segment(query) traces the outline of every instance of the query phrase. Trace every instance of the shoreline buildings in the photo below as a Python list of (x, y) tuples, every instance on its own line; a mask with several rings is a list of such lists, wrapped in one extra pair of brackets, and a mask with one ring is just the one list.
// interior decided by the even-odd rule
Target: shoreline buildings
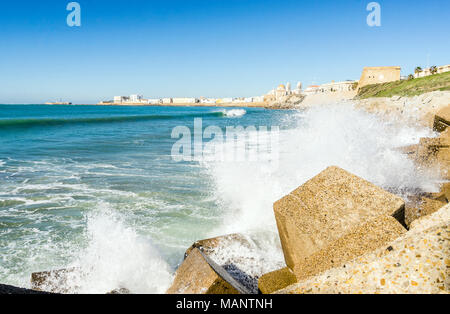
[[(192, 105), (199, 104), (212, 106), (217, 105), (234, 104), (238, 105), (253, 104), (268, 104), (278, 102), (283, 102), (297, 98), (301, 101), (302, 97), (311, 95), (335, 93), (347, 93), (356, 92), (362, 87), (367, 85), (391, 82), (401, 80), (401, 66), (383, 66), (381, 67), (364, 67), (361, 76), (359, 80), (350, 80), (338, 82), (332, 82), (319, 85), (311, 85), (303, 90), (301, 82), (297, 82), (296, 88), (292, 90), (291, 83), (281, 84), (264, 95), (260, 96), (248, 97), (208, 98), (204, 97), (196, 98), (183, 97), (173, 98), (166, 98), (144, 99), (142, 95), (135, 94), (128, 96), (114, 96), (113, 101), (104, 101), (99, 104), (122, 105)], [(432, 75), (431, 68), (428, 68), (414, 75), (417, 78)], [(450, 72), (450, 65), (436, 67), (436, 74)]]
[[(419, 72), (414, 74), (415, 79), (416, 78), (420, 78), (432, 75), (431, 68), (426, 68)], [(442, 66), (436, 67), (437, 72), (435, 73), (438, 74), (444, 73), (450, 71), (450, 65), (446, 65)]]
[(222, 104), (227, 104), (260, 103), (264, 103), (264, 96), (247, 97), (243, 97), (213, 98), (204, 98), (206, 97), (194, 98), (185, 97), (179, 98), (166, 98), (146, 99), (139, 95), (132, 95), (128, 96), (114, 96), (112, 101), (103, 101), (98, 104), (107, 105), (180, 105), (187, 104), (185, 105), (193, 104), (191, 105), (200, 104), (209, 104), (213, 105)]
[(286, 85), (282, 84), (280, 84), (277, 88), (270, 91), (265, 95), (264, 94), (263, 98), (265, 102), (276, 101), (281, 101), (286, 97), (294, 95), (301, 95), (302, 93), (302, 83), (298, 82), (295, 89), (291, 91), (291, 84), (289, 81)]
[(349, 92), (355, 90), (356, 87), (359, 81), (355, 81), (349, 80), (348, 81), (338, 82), (333, 82), (320, 85), (311, 85), (306, 88), (304, 92), (304, 95), (311, 95), (323, 93), (344, 92)]

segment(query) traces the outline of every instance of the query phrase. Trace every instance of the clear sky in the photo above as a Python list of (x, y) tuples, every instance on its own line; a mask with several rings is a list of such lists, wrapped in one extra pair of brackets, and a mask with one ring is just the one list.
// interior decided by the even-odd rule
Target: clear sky
[(81, 0), (81, 27), (70, 27), (66, 24), (68, 0), (0, 1), (0, 103), (39, 103), (61, 99), (78, 103), (92, 103), (109, 99), (116, 95), (141, 94), (148, 98), (170, 96), (177, 97), (217, 97), (262, 95), (281, 83), (302, 81), (304, 85), (359, 78), (364, 66), (401, 65), (403, 76), (412, 73), (415, 66), (441, 65), (450, 63), (450, 0), (411, 1), (403, 0), (379, 0), (381, 7), (381, 27), (369, 27), (366, 22), (367, 14), (366, 7), (370, 0), (169, 0)]

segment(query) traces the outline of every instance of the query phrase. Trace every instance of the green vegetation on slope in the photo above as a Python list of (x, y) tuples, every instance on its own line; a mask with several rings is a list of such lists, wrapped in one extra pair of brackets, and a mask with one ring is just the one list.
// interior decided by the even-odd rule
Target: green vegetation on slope
[(361, 88), (358, 93), (358, 98), (365, 99), (363, 98), (380, 97), (405, 96), (414, 96), (429, 92), (450, 90), (450, 72), (439, 74), (437, 74), (421, 78), (398, 81), (388, 83), (368, 85)]

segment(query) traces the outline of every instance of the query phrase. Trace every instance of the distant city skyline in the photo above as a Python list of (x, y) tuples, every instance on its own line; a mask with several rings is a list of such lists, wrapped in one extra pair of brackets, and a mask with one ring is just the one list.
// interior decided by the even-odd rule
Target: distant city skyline
[(212, 1), (204, 0), (128, 1), (77, 1), (81, 7), (81, 27), (69, 27), (66, 22), (69, 12), (65, 8), (70, 1), (45, 1), (5, 2), (0, 7), (0, 103), (41, 103), (61, 100), (76, 103), (94, 103), (120, 95), (140, 94), (150, 98), (177, 97), (246, 97), (262, 95), (281, 84), (302, 82), (304, 88), (314, 83), (321, 84), (333, 81), (358, 80), (364, 66), (401, 66), (403, 75), (414, 73), (414, 67), (449, 64), (450, 43), (448, 39), (450, 2), (442, 0), (412, 3), (405, 0), (377, 1), (381, 8), (381, 27), (371, 27), (366, 23), (369, 12), (365, 9), (371, 1), (364, 1), (234, 0)]

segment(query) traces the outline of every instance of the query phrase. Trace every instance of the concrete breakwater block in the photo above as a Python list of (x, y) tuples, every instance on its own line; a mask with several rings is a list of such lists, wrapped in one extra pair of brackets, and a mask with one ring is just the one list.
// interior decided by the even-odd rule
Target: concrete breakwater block
[[(258, 281), (260, 276), (275, 269), (285, 266), (282, 260), (274, 262), (274, 248), (271, 246), (267, 248), (267, 239), (264, 234), (250, 236), (242, 234), (230, 234), (202, 240), (196, 242), (186, 250), (185, 257), (189, 256), (190, 252), (196, 248), (224, 269), (238, 282), (247, 289), (251, 294), (258, 294)], [(279, 259), (279, 255), (275, 259)]]
[(404, 213), (405, 203), (401, 198), (388, 192), (373, 184), (337, 167), (329, 167), (318, 175), (275, 203), (273, 207), (287, 267), (293, 270), (297, 264), (302, 263), (304, 259), (327, 247), (332, 243), (350, 232), (352, 228), (365, 223), (379, 216), (392, 216), (404, 224)]
[(396, 219), (390, 216), (380, 216), (366, 223), (356, 227), (346, 234), (323, 249), (302, 260), (295, 266), (294, 271), (298, 281), (311, 277), (329, 269), (343, 266), (347, 262), (351, 261), (357, 257), (373, 251), (398, 238), (407, 231)]
[(190, 252), (188, 256), (177, 270), (174, 282), (167, 292), (169, 294), (248, 294), (247, 290), (227, 273), (223, 268), (215, 263), (204, 254), (197, 248), (194, 248)]
[(51, 271), (38, 272), (32, 273), (31, 278), (31, 286), (33, 290), (39, 291), (43, 291), (55, 293), (68, 293), (67, 284), (70, 279), (74, 274), (77, 269), (73, 268), (68, 269), (64, 269)]
[(439, 161), (439, 157), (444, 157), (443, 154), (448, 153), (448, 149), (450, 146), (450, 138), (446, 137), (440, 137), (436, 138), (422, 138), (419, 143), (416, 155), (416, 160), (419, 162), (427, 163), (426, 162), (430, 163)]
[(259, 278), (258, 285), (259, 291), (263, 294), (270, 294), (287, 287), (297, 282), (297, 279), (293, 272), (287, 267), (265, 274)]
[(410, 230), (398, 239), (381, 248), (357, 258), (341, 267), (330, 269), (318, 275), (299, 282), (287, 288), (276, 292), (282, 294), (344, 294), (367, 293), (381, 293), (385, 294), (402, 293), (418, 294), (422, 293), (437, 294), (450, 292), (450, 205), (446, 205), (434, 214), (419, 219), (413, 222)]
[[(31, 278), (31, 286), (33, 291), (40, 292), (45, 292), (55, 294), (67, 294), (74, 293), (79, 287), (75, 286), (71, 286), (75, 279), (79, 279), (82, 274), (79, 268), (70, 268), (64, 269), (50, 271), (38, 272), (32, 273)], [(129, 294), (131, 293), (128, 289), (124, 288), (119, 288), (105, 294)]]
[[(405, 222), (408, 228), (410, 227), (412, 222), (417, 219), (421, 217), (429, 215), (435, 212), (447, 204), (447, 201), (442, 201), (440, 195), (436, 195), (439, 199), (433, 199), (425, 197), (413, 197), (411, 202), (407, 202), (405, 209)], [(443, 191), (443, 192), (445, 196), (445, 191)]]
[(450, 178), (450, 137), (442, 136), (438, 138), (422, 138), (420, 141), (415, 158), (416, 163), (421, 167), (430, 168), (438, 168), (440, 171), (443, 178), (449, 180)]
[(450, 124), (450, 106), (447, 106), (439, 111), (435, 116), (434, 123), (434, 130), (440, 132), (442, 132), (447, 129)]
[(444, 183), (440, 185), (439, 192), (435, 193), (425, 193), (424, 197), (425, 197), (438, 201), (445, 203), (449, 203), (450, 197), (450, 183)]
[(185, 259), (190, 253), (190, 252), (196, 248), (200, 250), (203, 253), (208, 256), (212, 254), (222, 247), (226, 247), (228, 245), (232, 243), (239, 243), (241, 246), (249, 248), (251, 245), (246, 237), (240, 234), (229, 234), (231, 235), (226, 235), (197, 241), (186, 250), (185, 255)]
[(410, 233), (413, 232), (417, 233), (433, 227), (440, 224), (450, 222), (450, 206), (448, 203), (447, 205), (443, 207), (436, 212), (428, 216), (424, 216), (412, 222), (410, 228)]

